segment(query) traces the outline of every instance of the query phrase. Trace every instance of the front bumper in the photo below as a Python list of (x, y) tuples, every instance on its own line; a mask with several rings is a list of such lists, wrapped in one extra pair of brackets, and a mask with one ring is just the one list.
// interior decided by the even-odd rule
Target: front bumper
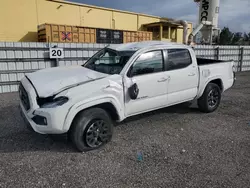
[[(20, 103), (19, 105), (22, 116), (28, 127), (32, 127), (33, 130), (38, 133), (43, 134), (62, 134), (68, 131), (69, 130), (64, 130), (64, 122), (68, 112), (70, 108), (70, 105), (65, 104), (65, 105), (59, 107), (53, 108), (47, 108), (47, 109), (39, 107), (36, 100), (37, 96), (35, 90), (29, 81), (24, 77), (21, 81), (21, 83), (23, 87), (27, 93), (25, 100), (22, 98), (22, 92), (19, 93), (20, 99)], [(43, 117), (46, 119), (46, 123), (42, 125), (41, 121), (37, 120), (36, 118), (34, 119), (35, 116), (39, 117)], [(28, 100), (29, 102), (26, 101)]]
[(37, 113), (41, 116), (45, 117), (47, 121), (47, 125), (41, 125), (37, 124), (32, 120), (32, 116), (35, 117), (33, 116), (35, 115), (30, 116), (30, 113), (27, 113), (22, 104), (21, 102), (19, 106), (20, 108), (20, 112), (23, 119), (25, 123), (29, 129), (31, 128), (36, 132), (42, 134), (62, 134), (66, 132), (67, 131), (63, 130), (63, 125), (64, 119), (61, 119), (53, 113), (51, 113), (39, 110), (35, 111), (35, 113)]

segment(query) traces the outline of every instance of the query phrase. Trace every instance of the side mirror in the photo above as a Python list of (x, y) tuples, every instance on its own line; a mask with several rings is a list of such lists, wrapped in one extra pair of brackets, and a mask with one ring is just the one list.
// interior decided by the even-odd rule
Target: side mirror
[(134, 100), (138, 97), (139, 91), (139, 89), (136, 83), (134, 83), (128, 90), (129, 95), (132, 100)]

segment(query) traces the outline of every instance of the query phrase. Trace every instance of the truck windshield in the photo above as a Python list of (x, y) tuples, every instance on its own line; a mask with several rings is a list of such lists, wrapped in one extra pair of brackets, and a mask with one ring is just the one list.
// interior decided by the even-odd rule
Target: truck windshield
[(119, 74), (125, 65), (131, 57), (135, 52), (136, 51), (118, 51), (120, 52), (107, 48), (105, 48), (101, 50), (93, 56), (83, 65), (82, 66), (89, 69), (99, 72), (107, 74)]

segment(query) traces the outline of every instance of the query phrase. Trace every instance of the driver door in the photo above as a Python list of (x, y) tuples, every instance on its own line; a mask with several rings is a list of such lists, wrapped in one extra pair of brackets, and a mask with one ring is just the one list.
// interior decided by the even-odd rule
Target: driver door
[[(165, 71), (164, 67), (163, 54), (161, 50), (153, 50), (155, 51), (150, 51), (142, 54), (138, 57), (130, 68), (127, 75), (124, 78), (125, 103), (125, 113), (127, 117), (144, 112), (150, 111), (167, 105), (167, 85), (168, 77)], [(136, 99), (132, 100), (129, 95), (128, 90), (135, 82), (139, 88), (139, 93)]]

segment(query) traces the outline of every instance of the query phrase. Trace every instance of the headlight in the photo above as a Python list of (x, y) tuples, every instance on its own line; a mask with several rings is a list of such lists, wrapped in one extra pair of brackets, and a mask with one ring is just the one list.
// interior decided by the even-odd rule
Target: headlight
[(69, 100), (68, 97), (62, 96), (54, 99), (53, 100), (53, 101), (46, 103), (41, 106), (41, 108), (52, 108), (63, 105), (64, 104)]

